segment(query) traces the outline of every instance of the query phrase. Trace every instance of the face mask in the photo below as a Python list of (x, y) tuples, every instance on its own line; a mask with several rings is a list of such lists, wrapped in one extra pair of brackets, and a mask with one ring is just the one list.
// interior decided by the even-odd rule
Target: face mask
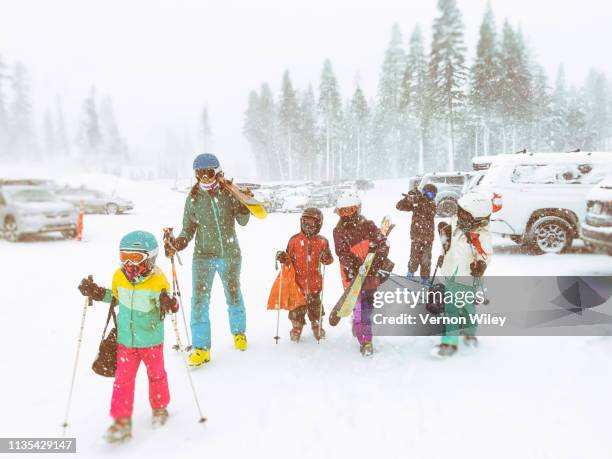
[(215, 190), (218, 186), (218, 182), (216, 181), (212, 181), (214, 182), (207, 183), (199, 182), (200, 189), (201, 189), (204, 191), (210, 191)]

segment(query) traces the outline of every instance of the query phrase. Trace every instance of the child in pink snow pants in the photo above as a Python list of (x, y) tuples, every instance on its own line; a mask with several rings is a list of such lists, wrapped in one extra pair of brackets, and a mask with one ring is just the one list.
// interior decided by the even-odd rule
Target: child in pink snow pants
[(99, 286), (89, 279), (83, 279), (79, 287), (82, 294), (96, 301), (102, 301), (118, 305), (117, 322), (117, 364), (111, 404), (111, 415), (115, 422), (107, 429), (106, 440), (110, 442), (121, 442), (131, 438), (131, 420), (133, 408), (136, 375), (141, 362), (145, 365), (149, 381), (149, 399), (153, 412), (153, 424), (163, 425), (168, 417), (167, 406), (170, 400), (167, 376), (165, 371), (163, 353), (164, 331), (163, 319), (167, 313), (175, 313), (178, 309), (178, 301), (167, 293), (170, 288), (167, 278), (155, 264), (158, 248), (157, 242), (153, 234), (143, 231), (134, 231), (123, 237), (119, 246), (121, 267), (114, 273), (111, 290)]

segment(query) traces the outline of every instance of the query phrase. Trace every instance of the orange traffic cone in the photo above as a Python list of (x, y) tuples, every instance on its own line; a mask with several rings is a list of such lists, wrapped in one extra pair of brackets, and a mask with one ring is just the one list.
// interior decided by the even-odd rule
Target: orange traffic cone
[(84, 206), (84, 202), (82, 199), (80, 202), (79, 211), (76, 230), (77, 232), (77, 239), (78, 241), (82, 241), (83, 228)]

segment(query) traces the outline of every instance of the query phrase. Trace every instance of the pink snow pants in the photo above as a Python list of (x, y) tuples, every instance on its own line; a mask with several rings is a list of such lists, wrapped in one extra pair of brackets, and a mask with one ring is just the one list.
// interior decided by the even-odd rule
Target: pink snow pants
[(154, 347), (138, 348), (128, 348), (118, 343), (117, 356), (117, 367), (113, 389), (110, 416), (115, 419), (132, 417), (136, 375), (142, 359), (145, 364), (149, 381), (149, 401), (153, 409), (165, 408), (170, 400), (167, 376), (164, 366), (163, 351), (163, 344)]
[(372, 342), (372, 335), (370, 319), (373, 294), (374, 290), (362, 290), (362, 291), (353, 311), (353, 332), (357, 339), (360, 345), (365, 343)]

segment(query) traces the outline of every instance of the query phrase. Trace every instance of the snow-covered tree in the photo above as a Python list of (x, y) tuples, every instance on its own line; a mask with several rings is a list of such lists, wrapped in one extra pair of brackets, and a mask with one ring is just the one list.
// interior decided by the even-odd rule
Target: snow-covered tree
[(70, 156), (70, 141), (69, 143), (65, 122), (62, 105), (59, 95), (56, 99), (55, 119), (56, 139), (57, 154), (64, 156)]
[(462, 17), (455, 0), (438, 0), (438, 7), (440, 14), (433, 22), (433, 36), (430, 60), (430, 74), (433, 91), (433, 97), (437, 114), (445, 119), (448, 125), (448, 151), (447, 168), (452, 171), (455, 167), (455, 124), (459, 109), (464, 100), (464, 84), (466, 77), (465, 55), (466, 49), (464, 42)]
[(279, 108), (278, 117), (280, 145), (283, 153), (284, 163), (284, 167), (290, 180), (294, 179), (294, 173), (296, 150), (299, 150), (299, 141), (298, 137), (299, 125), (299, 114), (298, 101), (296, 92), (293, 88), (288, 70), (286, 70), (283, 76), (281, 94), (279, 100)]
[(385, 53), (379, 80), (377, 102), (375, 109), (373, 125), (374, 129), (374, 139), (376, 155), (375, 162), (376, 170), (383, 164), (387, 169), (391, 167), (395, 173), (399, 173), (402, 166), (407, 160), (403, 156), (401, 138), (401, 116), (400, 103), (402, 83), (406, 66), (406, 58), (402, 43), (402, 36), (398, 23), (392, 26), (390, 41)]
[(313, 87), (309, 84), (307, 90), (302, 92), (299, 108), (299, 131), (300, 156), (298, 162), (300, 169), (299, 176), (313, 180), (318, 157), (317, 120), (317, 114), (315, 97)]
[(200, 122), (200, 133), (202, 137), (202, 145), (203, 151), (209, 151), (213, 148), (212, 141), (212, 132), (209, 114), (206, 106), (204, 106), (201, 113)]
[(28, 72), (26, 68), (21, 62), (17, 62), (14, 67), (12, 78), (12, 101), (9, 121), (9, 144), (12, 152), (22, 158), (31, 158), (35, 156), (35, 134), (32, 121), (33, 111), (30, 95), (30, 82)]
[(331, 179), (335, 176), (333, 168), (335, 161), (335, 157), (334, 152), (338, 150), (337, 140), (340, 134), (340, 126), (342, 118), (342, 104), (338, 84), (333, 69), (331, 61), (328, 59), (324, 61), (320, 82), (318, 106), (321, 118), (322, 139), (324, 142), (325, 159), (324, 174), (326, 181)]
[(95, 95), (95, 89), (92, 88), (89, 95), (84, 101), (82, 105), (82, 118), (77, 140), (80, 150), (81, 157), (86, 158), (94, 158), (99, 160), (102, 146), (102, 137), (96, 104)]
[(0, 158), (8, 154), (9, 140), (9, 125), (8, 120), (7, 105), (4, 90), (4, 84), (7, 79), (8, 81), (7, 67), (0, 54)]

